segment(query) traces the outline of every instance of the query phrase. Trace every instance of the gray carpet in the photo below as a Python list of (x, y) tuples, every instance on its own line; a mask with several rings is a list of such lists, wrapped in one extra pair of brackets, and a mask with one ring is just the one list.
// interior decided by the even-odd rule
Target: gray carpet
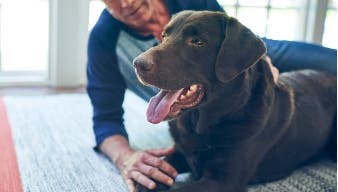
[[(126, 188), (115, 166), (104, 156), (96, 153), (91, 149), (94, 145), (91, 117), (92, 112), (89, 100), (85, 94), (72, 94), (70, 95), (32, 96), (8, 96), (4, 98), (10, 122), (22, 180), (24, 191), (63, 192), (72, 191), (87, 192), (125, 192)], [(250, 192), (269, 192), (273, 191), (284, 192), (326, 192), (336, 191), (336, 164), (326, 160), (323, 160), (315, 164), (302, 168), (284, 180), (272, 183), (250, 187)], [(125, 106), (126, 111), (125, 118), (132, 146), (139, 149), (154, 148), (160, 148), (172, 144), (167, 128), (166, 122), (155, 126), (145, 121), (145, 113), (146, 103), (127, 91)], [(181, 175), (180, 180), (184, 179), (186, 175)]]

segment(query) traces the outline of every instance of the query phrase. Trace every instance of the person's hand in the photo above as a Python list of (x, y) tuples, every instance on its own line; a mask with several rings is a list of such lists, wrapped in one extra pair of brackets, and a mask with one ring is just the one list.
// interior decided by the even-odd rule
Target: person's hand
[(130, 192), (136, 192), (135, 182), (136, 182), (150, 189), (156, 188), (156, 184), (153, 180), (163, 183), (169, 186), (172, 186), (174, 182), (174, 179), (177, 175), (177, 170), (168, 163), (160, 157), (166, 156), (174, 152), (174, 146), (166, 149), (158, 149), (142, 151), (131, 151), (125, 154), (121, 159), (121, 163), (119, 168), (124, 179)]
[(271, 61), (270, 56), (269, 58), (266, 54), (266, 56), (264, 56), (264, 58), (269, 65), (273, 76), (274, 82), (277, 84), (279, 76), (279, 70), (274, 66), (273, 65)]

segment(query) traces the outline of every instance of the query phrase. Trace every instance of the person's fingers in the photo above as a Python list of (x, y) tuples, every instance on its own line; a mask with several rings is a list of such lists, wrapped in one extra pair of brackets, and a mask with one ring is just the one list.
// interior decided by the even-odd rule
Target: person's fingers
[(268, 63), (270, 68), (273, 75), (274, 82), (276, 83), (278, 82), (279, 74), (279, 70), (273, 65), (270, 57), (266, 55), (265, 58), (264, 56), (266, 62)]
[(166, 156), (172, 154), (175, 150), (174, 146), (171, 146), (171, 147), (163, 149), (155, 149), (145, 151), (148, 152), (148, 153), (158, 157)]
[(161, 158), (163, 156), (170, 154), (175, 151), (174, 147), (168, 147), (170, 148), (156, 150), (142, 151), (137, 152), (126, 161), (125, 160), (125, 165), (122, 169), (121, 172), (128, 187), (128, 190), (132, 192), (136, 191), (135, 183), (139, 183), (149, 189), (153, 189), (156, 187), (156, 183), (152, 180), (150, 178), (170, 186), (173, 185), (174, 181), (173, 178), (177, 176), (177, 172), (175, 168)]
[(138, 166), (138, 170), (142, 173), (158, 181), (167, 185), (172, 186), (174, 182), (174, 180), (172, 178), (165, 174), (157, 168), (144, 164), (139, 164)]
[(142, 174), (141, 172), (137, 171), (132, 171), (130, 174), (130, 176), (133, 180), (142, 185), (148, 188), (149, 189), (155, 189), (156, 185), (156, 183), (149, 178)]
[(148, 155), (150, 154), (146, 154), (142, 156), (142, 162), (146, 163), (146, 164), (159, 169), (171, 177), (175, 178), (177, 175), (178, 174), (175, 168), (167, 162), (160, 158), (154, 156)]
[(129, 192), (137, 192), (135, 186), (134, 181), (132, 179), (128, 179), (126, 178), (124, 179), (127, 186)]

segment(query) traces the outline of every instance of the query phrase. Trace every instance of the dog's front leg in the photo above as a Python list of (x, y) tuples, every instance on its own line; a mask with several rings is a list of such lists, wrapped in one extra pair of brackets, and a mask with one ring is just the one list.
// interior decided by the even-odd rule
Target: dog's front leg
[(167, 156), (163, 159), (166, 161), (175, 168), (178, 173), (185, 173), (190, 171), (190, 168), (186, 160), (186, 159), (182, 153), (175, 147), (175, 152), (170, 155)]
[(256, 170), (257, 166), (262, 159), (264, 155), (268, 145), (263, 142), (258, 142), (256, 141), (254, 146), (251, 142), (245, 144), (241, 144), (235, 147), (230, 150), (220, 150), (210, 155), (210, 157), (206, 163), (205, 161), (204, 169), (202, 174), (202, 178), (199, 180), (185, 185), (180, 188), (176, 189), (168, 190), (171, 192), (187, 192), (191, 191), (208, 192), (243, 192), (247, 191), (247, 185), (254, 175)]

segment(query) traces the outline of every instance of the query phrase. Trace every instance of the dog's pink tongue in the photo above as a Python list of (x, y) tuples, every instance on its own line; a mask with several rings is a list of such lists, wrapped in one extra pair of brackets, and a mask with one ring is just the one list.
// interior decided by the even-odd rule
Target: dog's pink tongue
[(170, 110), (170, 108), (174, 103), (179, 96), (183, 89), (181, 89), (177, 91), (165, 91), (161, 90), (158, 94), (151, 98), (149, 104), (147, 111), (147, 120), (152, 123), (156, 124), (161, 122), (168, 114)]

